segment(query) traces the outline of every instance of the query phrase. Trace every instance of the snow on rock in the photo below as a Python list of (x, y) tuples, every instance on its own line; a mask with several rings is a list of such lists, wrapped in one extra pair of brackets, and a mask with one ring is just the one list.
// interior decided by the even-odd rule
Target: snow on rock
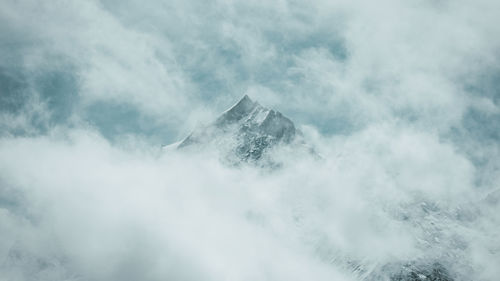
[(176, 148), (181, 149), (199, 145), (213, 144), (225, 153), (224, 157), (231, 162), (254, 162), (262, 159), (269, 150), (278, 145), (285, 145), (296, 144), (300, 142), (294, 123), (289, 119), (279, 112), (262, 106), (245, 95), (242, 99), (226, 111), (212, 123), (207, 126), (194, 130), (191, 134), (178, 144)]

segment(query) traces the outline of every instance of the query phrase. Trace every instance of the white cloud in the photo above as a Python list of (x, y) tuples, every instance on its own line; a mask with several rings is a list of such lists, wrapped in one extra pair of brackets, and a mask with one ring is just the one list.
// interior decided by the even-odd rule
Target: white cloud
[[(428, 235), (439, 235), (440, 239), (463, 239), (466, 245), (474, 244), (476, 254), (481, 253), (492, 244), (478, 245), (475, 239), (486, 239), (496, 228), (487, 222), (488, 231), (483, 233), (476, 217), (470, 224), (446, 215), (439, 223), (446, 232), (433, 230), (429, 215), (419, 211), (421, 204), (437, 204), (444, 214), (451, 214), (477, 200), (471, 181), (473, 170), (468, 161), (431, 135), (400, 129), (381, 127), (348, 138), (326, 141), (331, 147), (322, 149), (326, 156), (325, 160), (289, 161), (283, 170), (269, 174), (250, 167), (237, 169), (221, 166), (216, 157), (203, 153), (196, 155), (169, 153), (158, 158), (153, 154), (142, 151), (130, 152), (114, 147), (97, 135), (75, 130), (63, 138), (59, 135), (33, 139), (29, 138), (3, 139), (0, 148), (2, 179), (4, 185), (19, 191), (26, 197), (21, 208), (29, 210), (35, 218), (27, 227), (15, 227), (4, 235), (15, 235), (27, 252), (41, 259), (49, 259), (52, 252), (65, 257), (66, 263), (57, 270), (88, 278), (114, 280), (124, 278), (122, 274), (154, 280), (167, 277), (200, 280), (225, 278), (243, 280), (266, 278), (273, 280), (313, 278), (320, 281), (339, 276), (340, 280), (353, 280), (354, 276), (343, 270), (341, 261), (330, 265), (328, 260), (338, 258), (358, 263), (368, 268), (373, 265), (423, 258), (436, 258), (437, 254), (426, 248), (424, 243), (436, 243)], [(463, 254), (463, 250), (451, 248), (450, 243), (442, 242), (432, 248)], [(17, 224), (29, 216), (21, 213), (17, 219), (3, 219), (2, 225)], [(450, 262), (466, 265), (471, 261), (466, 257), (461, 261), (448, 256)], [(5, 217), (15, 216), (11, 207), (2, 208)], [(13, 240), (11, 236), (1, 246), (6, 252)], [(57, 243), (48, 248), (39, 246), (55, 239)], [(3, 198), (12, 197), (11, 190), (6, 189)], [(17, 267), (4, 269), (8, 274)], [(37, 238), (25, 238), (36, 232)], [(399, 216), (408, 216), (409, 220), (402, 220)]]
[[(6, 0), (0, 14), (0, 74), (0, 128), (6, 131), (0, 138), (0, 262), (0, 271), (13, 280), (93, 279), (98, 280), (263, 280), (356, 280), (359, 276), (346, 269), (356, 263), (367, 270), (388, 264), (419, 260), (438, 260), (466, 279), (495, 280), (499, 273), (498, 205), (484, 203), (483, 198), (498, 186), (499, 144), (493, 133), (498, 115), (498, 85), (484, 77), (498, 75), (499, 45), (498, 5), (493, 1), (380, 1), (372, 4), (359, 1), (218, 1), (206, 3), (179, 1), (14, 1)], [(324, 159), (319, 161), (291, 155), (286, 149), (275, 152), (287, 165), (273, 174), (248, 167), (235, 169), (224, 166), (209, 151), (193, 155), (172, 152), (158, 157), (159, 143), (142, 139), (153, 132), (134, 127), (110, 141), (101, 137), (115, 126), (127, 126), (134, 117), (155, 128), (165, 127), (170, 139), (181, 137), (197, 124), (206, 123), (245, 93), (291, 117)], [(102, 113), (106, 125), (98, 124), (88, 109), (97, 104), (128, 105), (132, 116)], [(46, 77), (59, 72), (74, 78), (68, 90)], [(52, 118), (62, 107), (70, 112), (58, 123)]]

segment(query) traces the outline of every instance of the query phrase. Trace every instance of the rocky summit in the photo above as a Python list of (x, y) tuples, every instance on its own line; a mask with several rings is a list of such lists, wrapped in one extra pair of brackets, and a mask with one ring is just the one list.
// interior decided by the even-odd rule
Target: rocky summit
[(196, 129), (177, 146), (178, 149), (184, 149), (195, 145), (214, 144), (221, 150), (226, 151), (226, 158), (235, 156), (236, 160), (249, 162), (261, 160), (268, 151), (277, 145), (284, 144), (286, 145), (294, 143), (297, 139), (297, 131), (293, 122), (278, 111), (261, 106), (258, 102), (251, 100), (246, 94), (242, 99), (226, 111), (212, 123), (207, 126)]

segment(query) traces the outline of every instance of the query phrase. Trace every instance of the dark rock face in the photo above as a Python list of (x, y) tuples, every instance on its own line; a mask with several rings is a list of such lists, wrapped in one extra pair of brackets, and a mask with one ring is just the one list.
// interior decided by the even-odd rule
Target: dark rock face
[(245, 95), (240, 101), (228, 110), (223, 113), (213, 124), (195, 131), (179, 144), (177, 148), (182, 148), (197, 144), (212, 143), (210, 142), (220, 143), (224, 145), (241, 160), (246, 161), (255, 161), (261, 159), (267, 150), (277, 144), (289, 144), (296, 138), (296, 130), (292, 121), (275, 110), (268, 109), (253, 101), (249, 97)]
[(398, 273), (391, 276), (391, 281), (438, 281), (452, 281), (454, 280), (450, 275), (448, 271), (444, 266), (439, 263), (435, 263), (429, 266), (422, 266), (408, 265), (404, 266), (402, 270)]

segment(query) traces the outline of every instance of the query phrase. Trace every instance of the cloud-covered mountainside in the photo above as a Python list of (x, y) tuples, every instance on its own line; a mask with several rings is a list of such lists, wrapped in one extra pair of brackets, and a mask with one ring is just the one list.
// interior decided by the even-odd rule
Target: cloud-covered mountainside
[(500, 277), (500, 38), (500, 2), (492, 0), (423, 1), (287, 1), (73, 0), (1, 0), (0, 5), (0, 280), (17, 281), (235, 280), (444, 281), (499, 281)]

